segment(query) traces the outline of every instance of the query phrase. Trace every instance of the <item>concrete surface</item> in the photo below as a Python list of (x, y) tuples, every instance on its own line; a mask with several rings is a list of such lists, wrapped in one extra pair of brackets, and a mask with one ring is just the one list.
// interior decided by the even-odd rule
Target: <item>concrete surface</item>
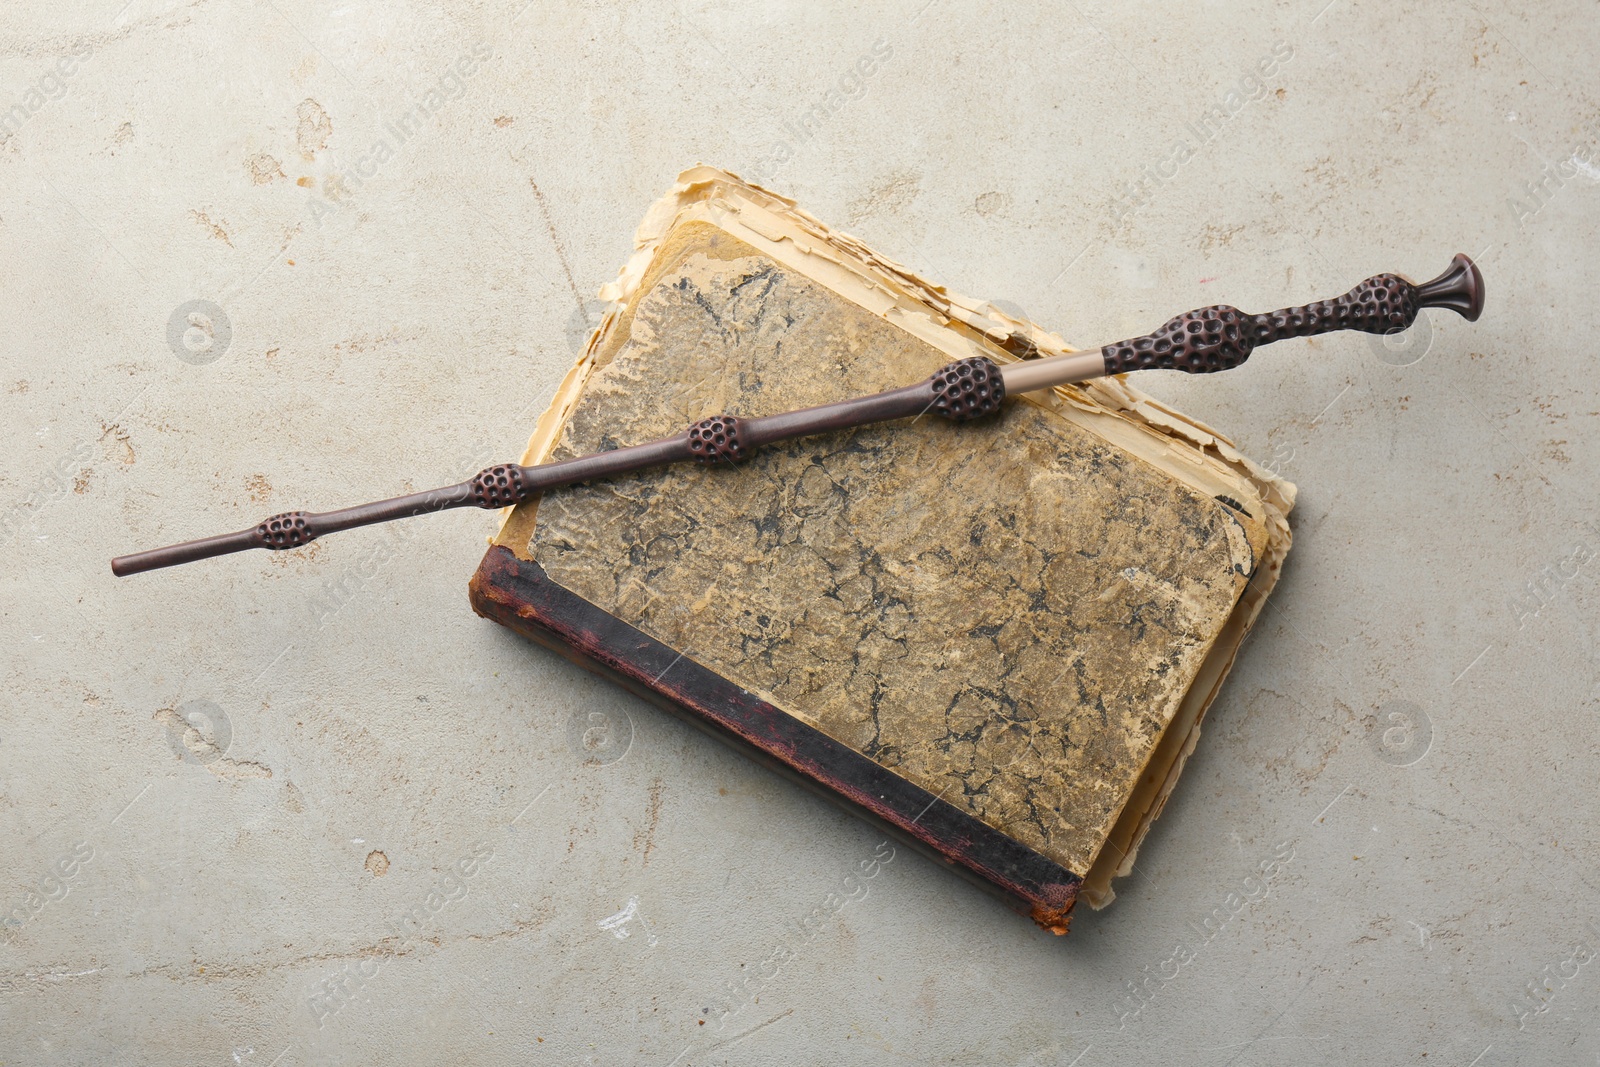
[[(1594, 298), (1600, 142), (1595, 5), (1377, 3), (992, 5), (946, 0), (838, 5), (456, 3), (406, 12), (278, 0), (10, 5), (0, 17), (6, 139), (0, 150), (0, 271), (4, 280), (0, 764), (0, 1063), (13, 1064), (588, 1063), (1567, 1064), (1600, 1057), (1597, 750)], [(493, 517), (463, 512), (329, 539), (298, 559), (254, 554), (125, 581), (107, 573), (113, 553), (454, 479), (522, 447), (648, 203), (698, 159), (745, 171), (961, 292), (1003, 298), (1083, 345), (1146, 331), (1176, 311), (1220, 301), (1256, 311), (1336, 294), (1381, 269), (1431, 277), (1459, 250), (1481, 258), (1491, 302), (1476, 326), (1438, 313), (1404, 350), (1349, 334), (1273, 347), (1225, 376), (1147, 378), (1145, 387), (1217, 426), (1301, 485), (1287, 578), (1214, 709), (1195, 760), (1115, 904), (1058, 940), (903, 850), (813, 930), (804, 921), (879, 844), (878, 835), (628, 696), (473, 616), (464, 590)]]

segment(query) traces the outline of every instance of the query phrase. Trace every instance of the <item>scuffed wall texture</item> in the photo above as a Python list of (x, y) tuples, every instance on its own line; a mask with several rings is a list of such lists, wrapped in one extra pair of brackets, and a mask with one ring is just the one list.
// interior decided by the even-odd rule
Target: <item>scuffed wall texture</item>
[[(0, 909), (0, 1060), (6, 1063), (645, 1062), (1261, 1063), (1587, 1063), (1600, 1054), (1596, 848), (1596, 398), (1591, 347), (1600, 135), (1593, 7), (1378, 3), (989, 5), (943, 0), (840, 6), (454, 4), (422, 10), (113, 0), (10, 8), (0, 15), (0, 283), (8, 311), (0, 343)], [(706, 738), (471, 614), (464, 589), (494, 518), (474, 511), (342, 535), (292, 555), (255, 554), (114, 582), (105, 560), (132, 549), (452, 480), (517, 453), (596, 315), (591, 295), (625, 261), (640, 211), (699, 158), (746, 173), (957, 291), (1004, 300), (1083, 346), (1141, 333), (1188, 307), (1227, 301), (1253, 312), (1337, 294), (1383, 269), (1425, 279), (1463, 250), (1483, 264), (1491, 299), (1480, 323), (1432, 315), (1399, 346), (1349, 334), (1277, 345), (1222, 376), (1148, 375), (1142, 387), (1228, 433), (1300, 486), (1294, 559), (1215, 707), (1194, 760), (1114, 904), (1059, 939)]]

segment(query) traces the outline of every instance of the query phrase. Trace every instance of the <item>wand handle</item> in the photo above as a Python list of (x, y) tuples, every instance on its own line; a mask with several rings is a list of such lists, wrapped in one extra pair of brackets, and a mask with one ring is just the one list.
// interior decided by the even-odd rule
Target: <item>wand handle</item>
[(1481, 315), (1485, 290), (1480, 269), (1466, 256), (1458, 253), (1443, 275), (1419, 286), (1395, 274), (1380, 274), (1369, 278), (1338, 298), (1251, 316), (1227, 305), (1214, 305), (1178, 315), (1150, 334), (1108, 345), (1101, 350), (1107, 375), (1147, 369), (1181, 370), (1190, 373), (1210, 373), (1242, 365), (1256, 347), (1289, 337), (1302, 337), (1346, 329), (1381, 335), (1410, 328), (1423, 307), (1449, 308), (1473, 322)]

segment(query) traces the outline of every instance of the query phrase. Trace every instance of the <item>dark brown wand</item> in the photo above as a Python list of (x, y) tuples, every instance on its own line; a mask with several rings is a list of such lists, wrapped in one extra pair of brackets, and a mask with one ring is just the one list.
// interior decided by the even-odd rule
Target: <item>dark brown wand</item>
[(1257, 347), (1284, 339), (1348, 329), (1382, 335), (1410, 328), (1423, 307), (1447, 308), (1474, 322), (1481, 312), (1485, 289), (1480, 271), (1467, 256), (1457, 254), (1446, 273), (1419, 286), (1391, 273), (1373, 276), (1339, 298), (1252, 316), (1226, 305), (1209, 306), (1173, 318), (1151, 334), (1088, 351), (1000, 365), (980, 356), (951, 363), (926, 380), (903, 388), (786, 413), (751, 418), (723, 415), (703, 419), (672, 438), (540, 465), (498, 464), (459, 484), (325, 513), (290, 512), (276, 515), (251, 528), (115, 558), (111, 562), (113, 573), (121, 576), (255, 548), (281, 550), (297, 548), (329, 533), (457, 507), (502, 508), (553, 488), (684, 461), (712, 464), (736, 463), (764, 444), (934, 412), (956, 422), (996, 414), (1004, 397), (1113, 374), (1154, 368), (1206, 374), (1239, 366)]

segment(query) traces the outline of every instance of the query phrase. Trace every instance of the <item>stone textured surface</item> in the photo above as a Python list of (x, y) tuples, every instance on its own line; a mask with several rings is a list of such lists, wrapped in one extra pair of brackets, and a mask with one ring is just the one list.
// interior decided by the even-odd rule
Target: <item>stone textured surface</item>
[[(1, 16), (0, 285), (8, 298), (0, 352), (0, 670), (0, 906), (11, 919), (0, 942), (0, 1061), (43, 1064), (952, 1062), (969, 1064), (1590, 1063), (1600, 1054), (1600, 892), (1596, 891), (1597, 533), (1592, 271), (1599, 223), (1593, 5), (1365, 3), (993, 5), (945, 0), (839, 6), (454, 3), (412, 10), (139, 0), (8, 7)], [(1277, 344), (1223, 375), (1151, 374), (1144, 385), (1274, 463), (1300, 487), (1294, 556), (1117, 903), (1054, 939), (920, 858), (878, 854), (874, 831), (469, 611), (464, 590), (495, 517), (472, 509), (114, 582), (105, 563), (114, 553), (452, 481), (516, 455), (578, 344), (644, 206), (696, 158), (744, 171), (956, 290), (1006, 299), (1084, 347), (1145, 333), (1177, 312), (1218, 302), (1256, 310), (1324, 299), (1381, 270), (1428, 278), (1461, 250), (1484, 266), (1490, 301), (1478, 324), (1427, 311), (1402, 348), (1351, 333)]]

